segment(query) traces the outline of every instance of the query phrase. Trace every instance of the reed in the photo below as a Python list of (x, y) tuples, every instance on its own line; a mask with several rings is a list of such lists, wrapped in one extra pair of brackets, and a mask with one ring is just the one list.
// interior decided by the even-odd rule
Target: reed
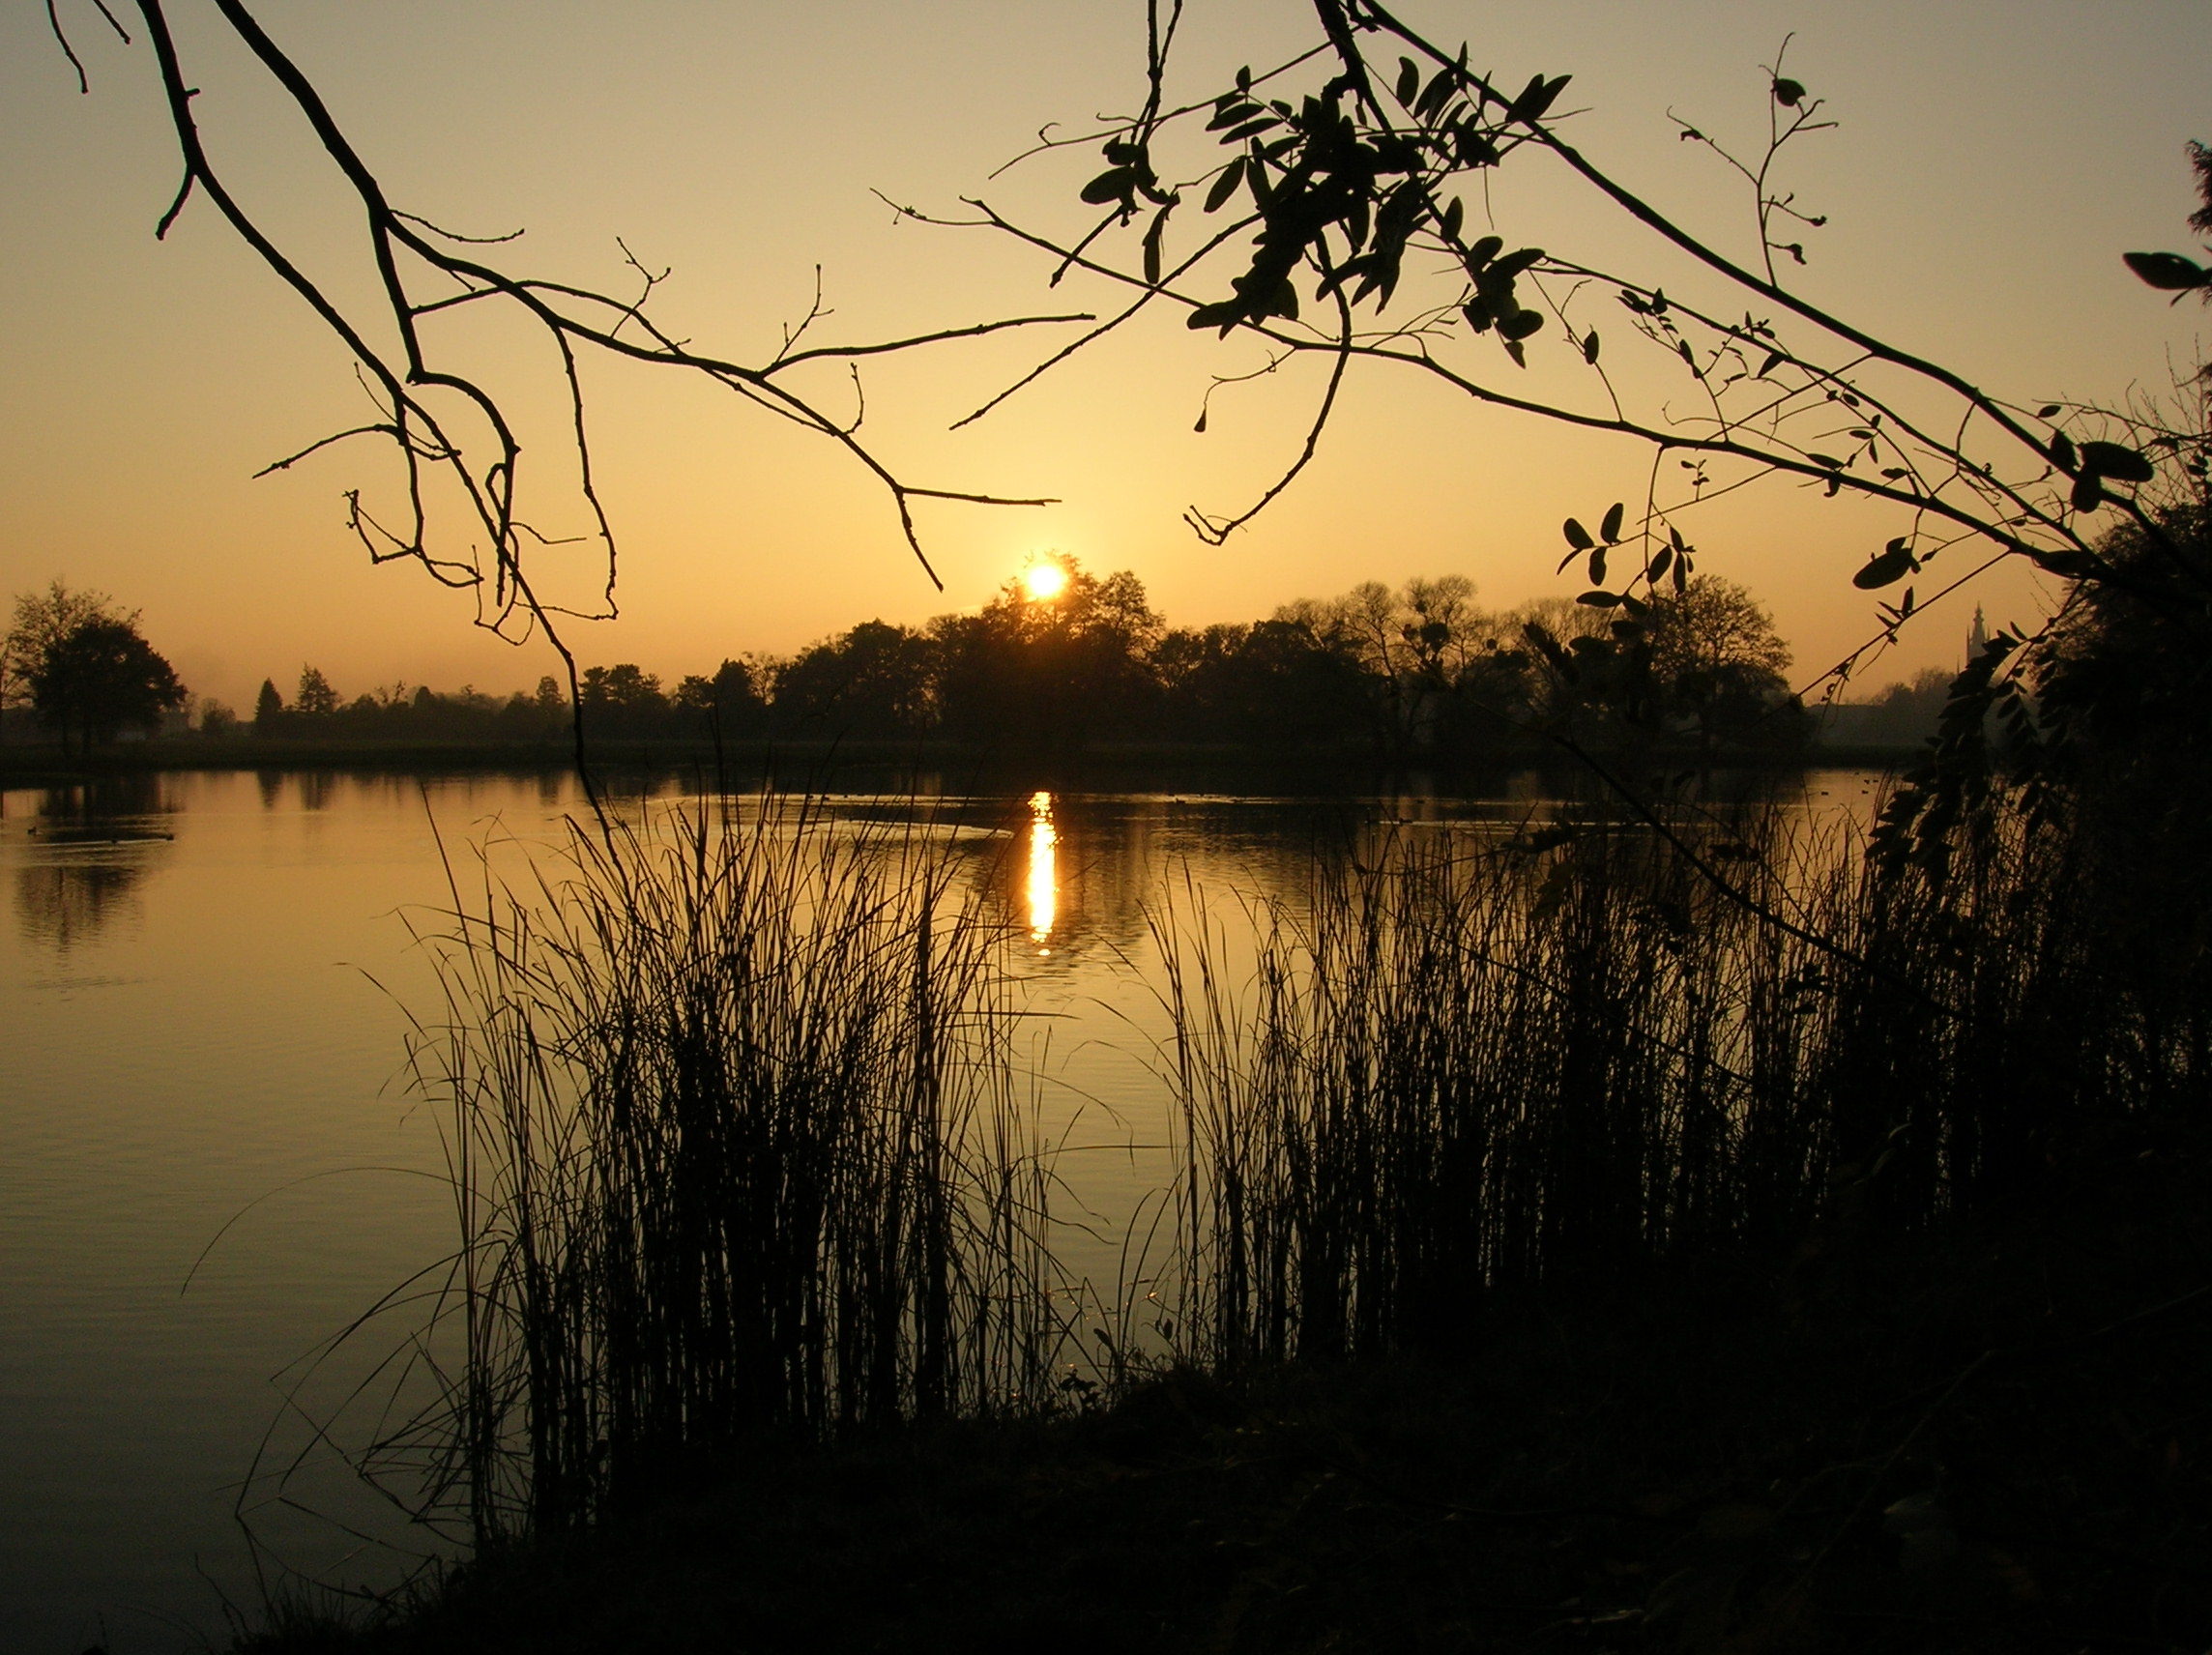
[[(1181, 1123), (1179, 1324), (1183, 1357), (1211, 1367), (1464, 1350), (1499, 1298), (1715, 1254), (1778, 1261), (1822, 1226), (1923, 1229), (2047, 1178), (2084, 1135), (2177, 1098), (2202, 1080), (2209, 1007), (2200, 988), (2120, 956), (2076, 841), (2011, 818), (1961, 849), (1946, 876), (1872, 865), (1851, 834), (1756, 807), (1723, 820), (1591, 821), (1536, 835), (1394, 832), (1317, 866), (1301, 898), (1247, 901), (1230, 917), (1185, 886), (1154, 922), (1173, 1033), (1165, 1063)], [(1250, 971), (1232, 969), (1245, 928), (1258, 940)]]
[(986, 918), (946, 840), (922, 828), (851, 826), (808, 804), (771, 798), (742, 812), (711, 802), (572, 829), (564, 857), (513, 889), (490, 878), (427, 942), (444, 990), (443, 1016), (421, 1026), (411, 1054), (417, 1084), (450, 1110), (446, 1140), (462, 1240), (439, 1316), (451, 1353), (438, 1409), (417, 1434), (439, 1448), (431, 1497), (465, 1514), (477, 1543), (570, 1527), (686, 1481), (725, 1473), (751, 1441), (827, 1436), (936, 1413), (986, 1414), (1043, 1406), (1067, 1331), (1056, 1307), (1044, 1202), (1051, 1174), (1013, 1085), (1012, 1018), (998, 929)]
[(809, 802), (768, 798), (742, 812), (713, 802), (583, 828), (520, 889), (486, 882), (427, 943), (446, 997), (412, 1050), (418, 1085), (444, 1104), (461, 1242), (426, 1345), (443, 1352), (438, 1406), (398, 1437), (430, 1454), (433, 1496), (482, 1543), (573, 1527), (687, 1482), (724, 1476), (761, 1440), (815, 1440), (937, 1415), (988, 1416), (1102, 1401), (1165, 1358), (1212, 1370), (1467, 1350), (1500, 1302), (1720, 1257), (1769, 1263), (1871, 1227), (1922, 1232), (2036, 1186), (2094, 1133), (2200, 1092), (2212, 1022), (2200, 966), (2178, 973), (2121, 941), (2085, 840), (2011, 816), (1962, 841), (1946, 871), (1873, 864), (1853, 834), (1770, 806), (1615, 820), (1591, 812), (1539, 832), (1382, 831), (1345, 855), (1318, 857), (1304, 892), (1216, 907), (1186, 882), (1153, 920), (1171, 1031), (1161, 1065), (1180, 1160), (1167, 1205), (1176, 1257), (1140, 1308), (1129, 1281), (1107, 1305), (1062, 1280), (1051, 1251), (1054, 1172), (1020, 1055), (1004, 943), (951, 842), (924, 827), (851, 826)]

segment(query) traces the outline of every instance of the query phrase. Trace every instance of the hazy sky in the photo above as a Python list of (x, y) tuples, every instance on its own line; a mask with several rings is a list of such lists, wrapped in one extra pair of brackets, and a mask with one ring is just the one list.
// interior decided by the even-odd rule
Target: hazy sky
[[(463, 231), (528, 230), (502, 257), (533, 274), (621, 286), (619, 237), (672, 277), (658, 300), (671, 331), (736, 358), (760, 358), (807, 306), (818, 263), (840, 341), (1107, 302), (1003, 240), (898, 223), (870, 190), (933, 210), (980, 191), (1066, 228), (1085, 160), (985, 182), (1043, 124), (1130, 108), (1141, 94), (1141, 4), (819, 0), (780, 7), (689, 0), (267, 0), (256, 13), (312, 74), (398, 205)], [(1038, 343), (1005, 337), (871, 367), (866, 433), (914, 481), (1062, 499), (1041, 511), (927, 506), (921, 527), (947, 590), (934, 592), (902, 545), (885, 494), (830, 447), (651, 369), (589, 369), (605, 492), (625, 546), (622, 621), (576, 631), (586, 660), (632, 659), (672, 678), (745, 651), (786, 651), (872, 616), (907, 623), (975, 604), (1040, 548), (1136, 572), (1175, 623), (1246, 619), (1370, 578), (1464, 572), (1493, 605), (1576, 589), (1556, 574), (1559, 520), (1642, 492), (1646, 453), (1470, 408), (1404, 380), (1357, 378), (1320, 462), (1253, 528), (1209, 550), (1179, 521), (1183, 507), (1239, 508), (1295, 447), (1317, 382), (1303, 367), (1216, 395), (1206, 435), (1190, 429), (1210, 375), (1250, 371), (1264, 356), (1160, 320), (1079, 362), (961, 434), (945, 427), (1032, 361)], [(60, 0), (94, 84), (83, 98), (33, 3), (0, 15), (0, 587), (19, 593), (59, 574), (133, 605), (192, 688), (238, 703), (312, 660), (347, 694), (394, 681), (502, 689), (534, 682), (549, 660), (472, 632), (472, 605), (404, 566), (373, 569), (343, 529), (344, 490), (391, 502), (391, 460), (359, 445), (255, 482), (259, 467), (367, 414), (343, 351), (199, 202), (161, 245), (151, 234), (179, 172), (146, 50), (111, 39), (86, 0)], [(2124, 248), (2189, 249), (2184, 138), (2212, 136), (2201, 91), (2212, 63), (2212, 9), (2198, 0), (1860, 0), (1856, 3), (1574, 0), (1509, 8), (1409, 0), (1405, 13), (1510, 82), (1570, 71), (1582, 150), (1724, 248), (1749, 256), (1748, 205), (1716, 160), (1675, 141), (1668, 110), (1734, 138), (1764, 129), (1762, 63), (1791, 29), (1790, 66), (1844, 125), (1795, 152), (1789, 182), (1829, 222), (1796, 284), (1811, 297), (2010, 397), (2114, 400), (2196, 363), (2200, 307), (2169, 308), (2118, 264)], [(1701, 520), (1705, 566), (1752, 585), (1810, 666), (1840, 654), (1868, 632), (1872, 606), (1848, 576), (1900, 524), (1782, 485), (1743, 494)], [(327, 167), (194, 0), (172, 0), (202, 123), (232, 182), (340, 293), (360, 293), (359, 237)], [(1297, 0), (1191, 0), (1181, 91), (1200, 95), (1312, 32)], [(1531, 168), (1491, 203), (1514, 241), (1633, 247)], [(529, 411), (545, 408), (546, 362), (512, 329), (449, 334)], [(1955, 656), (1970, 597), (1907, 640), (1877, 681)], [(2038, 595), (2016, 576), (1980, 594), (1997, 621), (2033, 619)], [(585, 526), (552, 506), (547, 534)], [(528, 450), (555, 466), (558, 430)]]

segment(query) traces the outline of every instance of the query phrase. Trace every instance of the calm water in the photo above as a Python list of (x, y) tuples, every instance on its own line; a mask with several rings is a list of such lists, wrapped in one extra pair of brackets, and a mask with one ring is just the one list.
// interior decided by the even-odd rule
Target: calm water
[[(509, 873), (555, 846), (578, 798), (567, 777), (413, 779), (200, 773), (133, 779), (107, 793), (0, 793), (0, 1652), (71, 1655), (97, 1641), (123, 1655), (220, 1641), (225, 1599), (248, 1610), (285, 1575), (384, 1583), (425, 1545), (311, 1430), (412, 1325), (402, 1304), (314, 1366), (324, 1343), (448, 1248), (451, 1228), (434, 1118), (402, 1086), (406, 1005), (427, 1006), (428, 976), (405, 927), (450, 900), (434, 829), (465, 871), (481, 846)], [(1163, 1179), (1161, 1094), (1148, 1065), (1159, 1029), (1147, 914), (1171, 872), (1215, 895), (1297, 888), (1314, 846), (1378, 821), (1516, 820), (1540, 802), (1532, 778), (1487, 801), (1414, 798), (1317, 801), (1033, 794), (934, 799), (931, 812), (973, 832), (973, 874), (1017, 935), (1040, 1089), (1090, 1234), (1072, 1232), (1065, 1256), (1103, 1281), (1121, 1270), (1127, 1217)], [(1832, 771), (1810, 778), (1808, 803), (1862, 806), (1871, 778)], [(859, 816), (911, 808), (853, 798), (838, 806)]]

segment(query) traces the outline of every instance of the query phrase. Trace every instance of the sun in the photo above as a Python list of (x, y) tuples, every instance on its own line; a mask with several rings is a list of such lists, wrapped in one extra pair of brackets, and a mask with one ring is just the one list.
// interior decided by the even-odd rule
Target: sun
[(1037, 561), (1024, 569), (1020, 577), (1028, 596), (1035, 601), (1049, 601), (1059, 595), (1066, 587), (1068, 580), (1067, 570), (1059, 563), (1051, 561)]

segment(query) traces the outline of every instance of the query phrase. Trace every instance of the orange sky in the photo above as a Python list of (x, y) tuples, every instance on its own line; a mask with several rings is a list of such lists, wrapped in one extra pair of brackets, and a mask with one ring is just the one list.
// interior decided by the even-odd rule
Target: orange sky
[[(673, 276), (659, 298), (670, 329), (706, 348), (758, 358), (805, 308), (820, 263), (834, 336), (849, 340), (1106, 301), (1075, 281), (1047, 293), (1036, 259), (983, 236), (901, 225), (868, 191), (945, 211), (978, 190), (1066, 223), (1085, 166), (984, 182), (1042, 123), (1128, 108), (1140, 94), (1142, 6), (816, 0), (809, 5), (270, 1), (256, 12), (315, 78), (399, 206), (465, 230), (529, 229), (508, 259), (537, 274), (620, 286), (618, 237)], [(1647, 457), (1379, 376), (1355, 380), (1321, 460), (1255, 527), (1209, 550), (1179, 523), (1183, 507), (1238, 508), (1295, 448), (1317, 381), (1307, 366), (1215, 395), (1206, 435), (1190, 429), (1210, 375), (1257, 368), (1262, 353), (1160, 320), (1081, 361), (961, 434), (944, 428), (1033, 359), (1034, 344), (1006, 337), (871, 366), (865, 430), (902, 472), (937, 485), (1062, 498), (1041, 511), (927, 506), (921, 529), (947, 591), (934, 592), (902, 546), (885, 495), (826, 444), (649, 370), (590, 370), (604, 488), (624, 543), (623, 620), (575, 632), (585, 660), (631, 659), (672, 678), (746, 651), (785, 651), (872, 616), (908, 623), (976, 603), (1039, 548), (1138, 572), (1172, 622), (1246, 619), (1370, 578), (1463, 572), (1493, 605), (1576, 590), (1556, 573), (1559, 519), (1641, 494)], [(396, 681), (502, 689), (534, 682), (550, 658), (471, 631), (471, 605), (406, 567), (372, 568), (342, 528), (344, 490), (390, 498), (391, 463), (366, 448), (340, 449), (260, 482), (259, 467), (365, 415), (344, 354), (201, 202), (155, 243), (178, 173), (145, 50), (110, 40), (85, 0), (62, 0), (94, 86), (83, 98), (33, 5), (0, 14), (0, 586), (18, 593), (58, 574), (133, 605), (192, 688), (238, 703), (312, 660), (347, 694)], [(1797, 285), (1812, 298), (2014, 398), (2114, 400), (2197, 360), (2198, 306), (2171, 309), (2120, 268), (2124, 248), (2189, 249), (2184, 138), (2212, 135), (2201, 115), (2212, 11), (2197, 0), (2130, 0), (2092, 12), (2054, 0), (1869, 0), (1853, 7), (1556, 0), (1513, 9), (1422, 3), (1407, 15), (1510, 81), (1572, 71), (1575, 140), (1588, 155), (1729, 251), (1746, 251), (1748, 211), (1715, 161), (1675, 141), (1668, 110), (1738, 137), (1763, 125), (1761, 63), (1791, 28), (1790, 66), (1845, 125), (1805, 146), (1790, 176), (1805, 204), (1831, 217)], [(1704, 566), (1749, 583), (1774, 610), (1803, 665), (1824, 664), (1866, 635), (1872, 606), (1848, 576), (1896, 528), (1879, 511), (1768, 484), (1701, 519)], [(176, 24), (215, 151), (240, 189), (341, 293), (359, 293), (358, 247), (331, 178), (192, 0), (176, 0)], [(1182, 86), (1198, 94), (1311, 32), (1295, 0), (1192, 0)], [(1492, 204), (1516, 242), (1628, 247), (1539, 173), (1510, 173)], [(544, 363), (513, 334), (452, 334), (530, 412), (547, 409)], [(1876, 682), (1955, 656), (1973, 600), (1937, 614), (1876, 673)], [(2034, 619), (2030, 583), (2000, 574), (1978, 595), (1998, 621)], [(546, 533), (584, 527), (556, 504)]]

